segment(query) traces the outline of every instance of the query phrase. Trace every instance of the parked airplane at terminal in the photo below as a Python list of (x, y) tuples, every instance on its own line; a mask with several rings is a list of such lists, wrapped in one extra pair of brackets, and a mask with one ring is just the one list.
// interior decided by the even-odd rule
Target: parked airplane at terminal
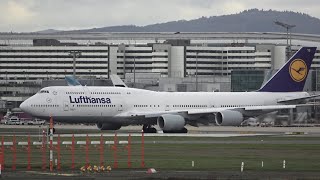
[(116, 130), (128, 125), (143, 125), (144, 132), (156, 132), (154, 125), (158, 125), (164, 132), (187, 132), (185, 125), (188, 124), (195, 126), (199, 124), (203, 124), (207, 125), (213, 123), (224, 126), (235, 126), (239, 125), (247, 118), (283, 109), (290, 109), (298, 106), (302, 106), (306, 99), (311, 98), (316, 96), (311, 96), (306, 92), (302, 92), (316, 49), (315, 47), (303, 47), (291, 57), (276, 74), (271, 77), (259, 90), (252, 92), (159, 92), (118, 86), (112, 87), (76, 86), (56, 86), (43, 88), (38, 93), (24, 101), (20, 106), (22, 110), (36, 117), (48, 120), (51, 115), (55, 121), (74, 123), (96, 123), (101, 130)]
[(81, 86), (80, 82), (72, 75), (69, 75), (65, 76), (65, 79), (69, 87), (70, 86)]
[[(114, 86), (119, 87), (127, 87), (125, 83), (120, 79), (118, 75), (110, 75), (110, 78)], [(76, 76), (70, 75), (69, 76), (65, 76), (65, 80), (66, 80), (68, 86), (82, 86), (82, 84), (74, 77)]]

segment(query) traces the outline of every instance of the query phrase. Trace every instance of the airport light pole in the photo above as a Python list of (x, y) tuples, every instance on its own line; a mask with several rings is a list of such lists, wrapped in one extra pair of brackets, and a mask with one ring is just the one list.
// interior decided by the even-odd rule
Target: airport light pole
[(221, 52), (221, 76), (223, 76), (223, 64), (224, 66), (223, 61), (224, 57), (223, 53), (223, 49)]
[(135, 59), (135, 55), (134, 57), (134, 82), (133, 87), (135, 87), (136, 80), (135, 75), (136, 71), (135, 73), (136, 68), (135, 64), (136, 66)]
[(8, 88), (8, 82), (7, 75), (7, 71), (5, 71), (6, 75), (6, 95), (8, 92), (7, 93), (8, 89), (7, 91)]
[(228, 49), (226, 52), (226, 76), (227, 76), (230, 74), (228, 73), (229, 71), (228, 72), (229, 68), (228, 66), (229, 66), (228, 62), (229, 64), (228, 60), (229, 56), (228, 58)]
[(124, 46), (123, 57), (123, 77), (125, 80), (126, 74), (126, 51)]
[(75, 78), (76, 74), (76, 58), (80, 56), (81, 56), (81, 51), (69, 51), (69, 55), (72, 56), (73, 60), (73, 75)]
[(196, 52), (196, 92), (198, 92), (198, 52)]
[[(24, 72), (23, 70), (23, 74), (24, 78), (23, 76), (25, 82), (26, 80), (25, 70)], [(26, 87), (24, 85), (23, 87), (23, 95), (25, 92)]]
[[(287, 54), (287, 61), (290, 57), (291, 53), (291, 29), (297, 26), (295, 25), (291, 25), (278, 21), (273, 22), (277, 25), (278, 25), (286, 29), (287, 39), (287, 51), (286, 56)], [(289, 32), (290, 34), (290, 45), (289, 42)]]
[(92, 77), (91, 70), (89, 70), (90, 82), (91, 87), (92, 85)]

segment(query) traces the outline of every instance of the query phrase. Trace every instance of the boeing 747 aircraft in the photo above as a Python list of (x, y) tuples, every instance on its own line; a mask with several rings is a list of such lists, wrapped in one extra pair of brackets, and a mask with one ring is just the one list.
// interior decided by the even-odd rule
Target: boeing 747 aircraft
[(20, 106), (22, 110), (36, 117), (49, 120), (51, 115), (55, 121), (71, 123), (96, 123), (99, 129), (104, 130), (119, 130), (121, 126), (134, 125), (143, 125), (144, 132), (157, 132), (153, 125), (157, 125), (164, 132), (188, 132), (184, 125), (189, 124), (195, 126), (202, 124), (208, 125), (213, 123), (217, 125), (228, 126), (235, 126), (239, 125), (247, 118), (264, 114), (282, 109), (290, 109), (298, 106), (302, 106), (306, 99), (314, 97), (309, 95), (307, 92), (302, 92), (316, 49), (315, 47), (303, 47), (291, 57), (276, 74), (271, 77), (259, 90), (252, 92), (159, 92), (125, 87), (61, 86), (46, 87), (40, 90), (38, 93), (24, 101)]

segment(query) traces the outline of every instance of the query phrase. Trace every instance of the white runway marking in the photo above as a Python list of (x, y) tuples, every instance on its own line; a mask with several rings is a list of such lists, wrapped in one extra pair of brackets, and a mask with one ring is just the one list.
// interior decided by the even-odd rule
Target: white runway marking
[[(176, 134), (174, 133), (161, 134), (157, 133), (152, 133), (148, 134), (144, 134), (145, 137), (230, 137), (249, 136), (258, 136), (271, 135), (275, 135), (273, 134), (255, 134), (251, 133), (247, 134), (227, 133), (211, 134), (197, 134), (179, 133)], [(129, 136), (129, 133), (120, 133), (116, 135), (120, 137), (125, 137)], [(95, 134), (88, 134), (89, 137), (99, 137), (102, 135), (98, 133), (93, 133)], [(75, 137), (85, 137), (88, 135), (86, 134), (74, 134)], [(131, 133), (130, 132), (131, 136), (140, 137), (141, 135), (141, 133)], [(60, 134), (60, 137), (72, 137), (72, 134)], [(113, 134), (103, 134), (104, 137), (112, 137), (115, 135)]]

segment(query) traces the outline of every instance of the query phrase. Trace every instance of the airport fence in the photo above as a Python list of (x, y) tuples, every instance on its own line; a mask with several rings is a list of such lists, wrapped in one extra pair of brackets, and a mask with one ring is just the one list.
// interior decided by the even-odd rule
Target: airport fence
[(113, 169), (120, 168), (145, 168), (144, 157), (144, 145), (143, 140), (144, 136), (142, 133), (140, 144), (136, 141), (133, 146), (130, 133), (127, 137), (118, 137), (116, 133), (113, 138), (109, 136), (105, 138), (102, 134), (98, 137), (90, 137), (87, 135), (84, 137), (76, 137), (73, 135), (70, 137), (62, 137), (56, 134), (52, 146), (47, 135), (44, 133), (40, 142), (36, 136), (1, 136), (0, 161), (2, 171), (3, 170), (50, 170), (52, 165), (54, 170), (78, 170), (82, 168), (88, 169), (93, 167), (104, 168), (108, 167)]
[(318, 137), (296, 137), (298, 135), (281, 137), (258, 136), (254, 137), (234, 137), (230, 138), (196, 137), (189, 134), (183, 136), (142, 134), (144, 133), (124, 134), (109, 133), (97, 134), (55, 134), (51, 146), (49, 140), (50, 136), (45, 133), (41, 136), (35, 135), (0, 136), (0, 162), (2, 170), (7, 171), (50, 171), (50, 149), (52, 153), (52, 171), (95, 171), (115, 169), (144, 169), (148, 168), (178, 170), (189, 170), (240, 171), (243, 163), (244, 171), (315, 171), (320, 170), (320, 145)]

